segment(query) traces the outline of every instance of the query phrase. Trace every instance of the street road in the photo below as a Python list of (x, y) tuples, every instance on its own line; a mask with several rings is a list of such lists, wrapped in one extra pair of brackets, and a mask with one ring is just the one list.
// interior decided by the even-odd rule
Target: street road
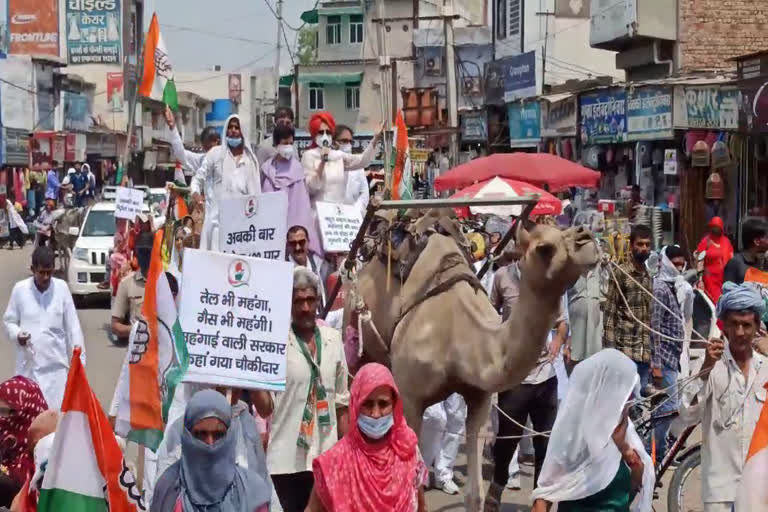
[[(78, 316), (84, 331), (87, 361), (86, 366), (88, 378), (95, 393), (104, 408), (108, 409), (117, 380), (125, 352), (125, 348), (113, 346), (107, 336), (110, 321), (109, 302), (105, 301), (88, 301), (80, 306)], [(31, 258), (31, 246), (27, 245), (24, 250), (14, 250), (0, 249), (0, 314), (4, 313), (10, 293), (15, 282), (31, 275), (29, 269)], [(529, 498), (532, 485), (533, 466), (523, 465), (522, 491), (505, 491), (503, 512), (514, 512), (530, 510)], [(450, 496), (438, 490), (428, 490), (427, 495), (428, 510), (435, 512), (464, 511), (462, 495)], [(0, 331), (0, 379), (10, 378), (13, 374), (15, 362), (15, 350), (3, 327)], [(466, 462), (464, 456), (460, 455), (456, 469), (456, 481), (461, 488), (465, 482)], [(655, 501), (655, 511), (666, 512), (666, 499)], [(490, 468), (487, 460), (484, 472), (487, 479)]]

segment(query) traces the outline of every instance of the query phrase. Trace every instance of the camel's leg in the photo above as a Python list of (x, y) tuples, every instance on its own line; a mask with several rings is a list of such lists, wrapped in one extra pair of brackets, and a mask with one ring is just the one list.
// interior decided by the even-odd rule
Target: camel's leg
[(403, 402), (404, 414), (408, 425), (419, 437), (420, 433), (424, 410), (424, 408), (421, 402), (416, 400), (412, 397), (406, 395), (402, 395), (401, 398)]
[(467, 406), (466, 438), (468, 481), (465, 491), (465, 504), (467, 512), (481, 512), (483, 504), (482, 465), (482, 452), (483, 440), (480, 434), (482, 429), (489, 417), (491, 401), (491, 395), (483, 391), (464, 395)]

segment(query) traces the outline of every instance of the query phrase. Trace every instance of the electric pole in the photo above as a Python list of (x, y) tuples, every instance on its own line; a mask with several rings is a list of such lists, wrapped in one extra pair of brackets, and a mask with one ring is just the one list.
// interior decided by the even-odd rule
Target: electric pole
[[(448, 111), (450, 130), (456, 130), (458, 126), (458, 100), (456, 78), (456, 70), (453, 21), (454, 15), (453, 0), (444, 0), (443, 7), (444, 29), (444, 35), (446, 51), (446, 77), (447, 81), (446, 88), (447, 97), (446, 106)], [(452, 132), (450, 136), (450, 153), (453, 166), (458, 165), (458, 155), (459, 153), (457, 133)]]
[(275, 87), (274, 104), (276, 110), (279, 102), (280, 63), (281, 57), (281, 48), (282, 46), (281, 39), (283, 27), (282, 26), (282, 10), (283, 0), (277, 0), (276, 6), (277, 22), (277, 38), (276, 53), (274, 69), (274, 81)]
[(545, 12), (537, 12), (536, 15), (539, 16), (544, 16), (545, 24), (545, 34), (543, 46), (542, 51), (542, 69), (541, 82), (542, 86), (541, 90), (541, 94), (546, 94), (545, 87), (545, 80), (547, 57), (548, 48), (549, 26), (549, 16), (555, 16), (555, 12), (547, 11)]

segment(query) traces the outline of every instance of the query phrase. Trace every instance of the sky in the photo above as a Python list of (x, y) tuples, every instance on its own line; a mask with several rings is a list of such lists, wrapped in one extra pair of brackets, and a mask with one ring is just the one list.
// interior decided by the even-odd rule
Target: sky
[[(174, 68), (180, 71), (195, 71), (211, 69), (216, 64), (221, 65), (224, 72), (274, 66), (278, 22), (266, 5), (267, 1), (274, 7), (277, 0), (145, 0), (145, 30), (149, 23), (152, 11), (156, 9), (161, 26), (161, 32), (165, 40)], [(315, 6), (316, 0), (283, 0), (283, 16), (287, 24), (293, 27), (301, 26), (300, 13)], [(291, 68), (291, 61), (283, 43), (281, 63), (281, 72), (288, 72)], [(295, 46), (295, 31), (286, 28), (286, 35), (291, 48)], [(6, 19), (7, 0), (0, 0), (0, 19)]]

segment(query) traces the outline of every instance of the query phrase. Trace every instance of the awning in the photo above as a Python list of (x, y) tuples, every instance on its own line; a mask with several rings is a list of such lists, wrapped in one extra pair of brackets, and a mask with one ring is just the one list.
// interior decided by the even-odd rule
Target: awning
[(313, 73), (300, 73), (298, 77), (298, 82), (302, 84), (311, 83), (319, 83), (333, 85), (338, 85), (348, 83), (362, 82), (363, 72), (340, 72), (336, 73), (328, 72), (317, 72)]
[(279, 86), (284, 87), (291, 87), (293, 83), (294, 79), (294, 75), (290, 74), (292, 75), (285, 75), (280, 77), (279, 82)]
[(305, 11), (301, 14), (300, 19), (307, 24), (317, 24), (319, 20), (320, 15), (326, 16), (343, 15), (364, 15), (362, 6), (348, 6), (346, 7), (332, 7), (322, 8)]

